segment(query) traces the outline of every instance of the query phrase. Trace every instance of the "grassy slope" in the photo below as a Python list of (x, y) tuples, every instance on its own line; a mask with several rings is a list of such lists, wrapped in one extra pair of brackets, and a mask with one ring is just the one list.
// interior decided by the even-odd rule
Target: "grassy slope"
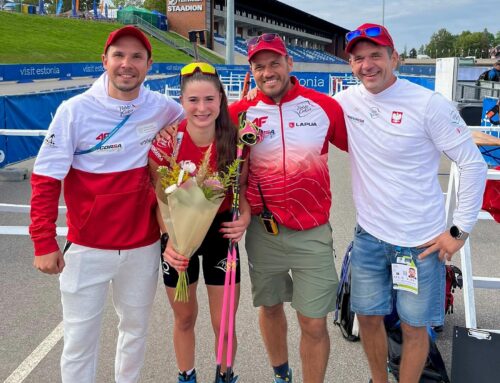
[[(0, 11), (0, 64), (35, 63), (91, 62), (101, 62), (101, 55), (106, 38), (109, 32), (122, 25), (116, 23), (96, 22), (92, 21), (49, 16), (30, 15)], [(152, 37), (153, 57), (155, 62), (189, 62), (193, 59), (185, 54), (169, 47)]]

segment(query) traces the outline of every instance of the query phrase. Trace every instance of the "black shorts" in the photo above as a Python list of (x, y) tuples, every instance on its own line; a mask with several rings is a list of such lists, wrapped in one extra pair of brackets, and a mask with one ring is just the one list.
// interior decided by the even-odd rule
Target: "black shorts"
[[(217, 214), (204, 240), (199, 249), (195, 252), (191, 258), (187, 269), (188, 283), (191, 284), (199, 280), (200, 261), (199, 257), (202, 256), (202, 261), (203, 273), (206, 285), (210, 285), (223, 286), (225, 281), (226, 266), (229, 242), (219, 231), (222, 222), (226, 222), (231, 221), (232, 216), (230, 212), (225, 212)], [(166, 247), (167, 236), (163, 234), (161, 244), (161, 252), (163, 276), (164, 284), (169, 287), (175, 288), (178, 280), (178, 273), (170, 264), (163, 259), (163, 253)], [(240, 283), (240, 267), (238, 246), (236, 245), (237, 260), (236, 279), (236, 283)]]

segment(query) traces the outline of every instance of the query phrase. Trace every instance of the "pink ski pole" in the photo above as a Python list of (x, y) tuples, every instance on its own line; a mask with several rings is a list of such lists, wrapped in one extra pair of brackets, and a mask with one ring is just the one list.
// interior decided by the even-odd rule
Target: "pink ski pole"
[[(234, 329), (235, 301), (235, 287), (237, 259), (236, 245), (232, 240), (229, 245), (226, 266), (226, 271), (223, 295), (217, 354), (216, 361), (217, 365), (214, 383), (218, 383), (218, 379), (221, 373), (223, 354), (226, 323), (228, 321), (228, 337), (226, 355), (226, 364), (227, 368), (226, 375), (226, 382), (230, 382), (232, 371), (232, 360)], [(233, 188), (232, 217), (233, 222), (238, 219), (239, 213), (239, 176), (241, 167), (239, 164), (235, 184)], [(243, 151), (243, 144), (238, 142), (237, 149), (237, 158), (241, 159)], [(229, 319), (228, 316), (228, 302), (229, 304)]]

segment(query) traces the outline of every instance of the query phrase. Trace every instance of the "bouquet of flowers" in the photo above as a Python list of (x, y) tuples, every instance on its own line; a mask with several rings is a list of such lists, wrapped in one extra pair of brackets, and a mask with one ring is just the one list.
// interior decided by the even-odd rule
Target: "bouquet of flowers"
[[(190, 161), (176, 162), (176, 158), (167, 156), (168, 166), (159, 166), (158, 171), (160, 176), (156, 188), (156, 193), (161, 214), (169, 235), (174, 250), (189, 260), (202, 243), (225, 196), (227, 191), (237, 180), (237, 171), (240, 160), (235, 160), (228, 168), (226, 172), (216, 172), (211, 169), (209, 163), (211, 146), (206, 152), (199, 166)], [(185, 302), (189, 301), (188, 290), (188, 280), (186, 272), (180, 272), (176, 289), (175, 300)]]

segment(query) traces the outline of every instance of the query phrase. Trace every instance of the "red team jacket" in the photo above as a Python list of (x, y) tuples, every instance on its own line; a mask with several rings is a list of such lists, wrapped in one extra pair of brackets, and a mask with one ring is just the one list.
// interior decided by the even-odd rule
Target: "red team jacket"
[[(59, 250), (55, 232), (61, 186), (64, 180), (64, 196), (67, 207), (68, 240), (87, 247), (116, 250), (137, 248), (151, 244), (159, 239), (159, 227), (155, 217), (156, 200), (147, 165), (147, 155), (155, 135), (165, 124), (172, 124), (183, 116), (182, 107), (171, 99), (142, 87), (138, 98), (130, 102), (116, 100), (106, 95), (107, 77), (106, 72), (85, 92), (66, 101), (59, 107), (37, 158), (31, 179), (32, 188), (30, 233), (35, 247), (35, 255), (43, 255)], [(132, 114), (127, 122), (99, 149), (87, 154), (75, 156), (75, 152), (92, 148), (120, 123), (127, 114)]]
[(253, 101), (242, 100), (230, 106), (231, 119), (237, 124), (239, 112), (247, 111), (247, 119), (257, 124), (263, 132), (264, 140), (251, 148), (249, 158), (248, 188), (246, 196), (251, 206), (252, 214), (260, 214), (263, 205), (257, 185), (260, 184), (266, 204), (280, 224), (295, 230), (305, 230), (324, 224), (328, 221), (331, 203), (330, 180), (327, 160), (329, 143), (332, 143), (341, 150), (347, 151), (347, 134), (342, 110), (338, 103), (330, 97), (311, 89), (301, 86), (295, 77), (291, 77), (293, 87), (278, 104), (260, 92)]

